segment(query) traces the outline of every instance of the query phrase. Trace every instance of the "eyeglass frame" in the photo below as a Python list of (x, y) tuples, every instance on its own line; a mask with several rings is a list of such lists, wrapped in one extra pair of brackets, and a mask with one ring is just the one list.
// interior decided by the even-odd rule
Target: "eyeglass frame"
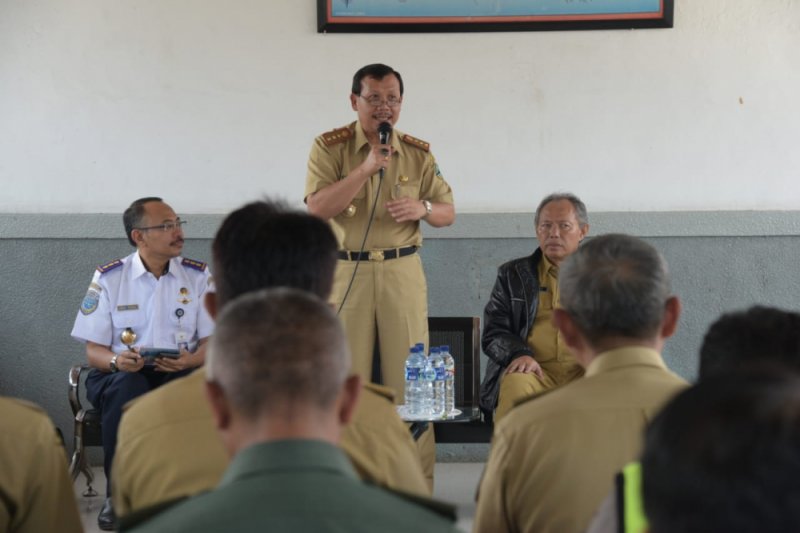
[[(160, 230), (165, 233), (172, 231), (176, 229), (180, 229), (189, 222), (178, 218), (174, 221), (166, 222), (162, 224), (146, 227), (135, 227), (131, 229), (136, 230), (143, 231), (152, 230)], [(169, 230), (167, 226), (171, 226)]]
[[(377, 108), (385, 104), (388, 108), (393, 108), (397, 107), (402, 104), (402, 97), (394, 100), (390, 100), (389, 98), (385, 99), (380, 98), (378, 95), (373, 95), (369, 98), (361, 94), (358, 94), (366, 103), (374, 108)], [(377, 103), (374, 103), (369, 100), (373, 97), (380, 99)]]

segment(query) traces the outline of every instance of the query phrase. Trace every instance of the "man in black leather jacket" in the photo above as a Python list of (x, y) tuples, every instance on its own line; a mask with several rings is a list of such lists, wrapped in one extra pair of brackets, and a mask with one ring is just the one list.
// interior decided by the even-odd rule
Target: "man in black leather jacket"
[[(528, 396), (562, 385), (582, 375), (582, 369), (574, 360), (550, 320), (552, 309), (558, 305), (557, 266), (576, 249), (589, 230), (586, 208), (582, 201), (572, 194), (556, 193), (543, 198), (536, 211), (535, 224), (539, 246), (532, 255), (509, 261), (499, 267), (497, 279), (485, 309), (482, 349), (489, 358), (480, 393), (480, 406), (487, 418), (492, 417), (496, 408), (498, 418), (505, 414), (514, 404)], [(501, 384), (507, 376), (514, 376), (508, 379), (501, 393)]]

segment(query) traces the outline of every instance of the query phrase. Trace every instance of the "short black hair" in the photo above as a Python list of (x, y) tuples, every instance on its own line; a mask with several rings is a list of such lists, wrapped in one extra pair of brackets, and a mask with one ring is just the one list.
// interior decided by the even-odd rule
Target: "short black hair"
[(388, 65), (377, 63), (364, 66), (354, 74), (351, 92), (356, 95), (360, 95), (362, 90), (362, 83), (363, 79), (369, 77), (380, 80), (389, 75), (394, 75), (398, 80), (400, 88), (400, 96), (402, 96), (404, 92), (404, 86), (402, 78), (399, 72), (398, 72)]
[(754, 306), (746, 310), (724, 314), (710, 326), (704, 338), (700, 351), (699, 379), (749, 367), (780, 364), (800, 371), (800, 314), (772, 307)]
[(322, 220), (309, 214), (291, 209), (281, 202), (265, 200), (250, 203), (230, 213), (219, 228), (212, 244), (213, 269), (218, 303), (221, 308), (229, 301), (244, 293), (271, 287), (284, 286), (310, 291), (323, 299), (328, 299), (332, 288), (333, 274), (336, 266), (338, 245), (331, 228)]
[(655, 418), (647, 430), (642, 461), (642, 485), (645, 511), (652, 533), (677, 532), (732, 533), (800, 531), (800, 377), (794, 372), (774, 372), (755, 371), (712, 377), (679, 394)]
[(136, 200), (123, 212), (123, 223), (129, 243), (136, 248), (136, 244), (132, 238), (132, 233), (133, 229), (140, 227), (145, 213), (145, 204), (152, 202), (163, 202), (162, 198), (156, 197), (145, 197)]

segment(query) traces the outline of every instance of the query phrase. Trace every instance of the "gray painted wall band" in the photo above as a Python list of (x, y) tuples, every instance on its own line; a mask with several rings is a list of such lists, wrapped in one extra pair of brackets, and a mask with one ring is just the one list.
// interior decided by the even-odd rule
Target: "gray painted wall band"
[[(613, 232), (621, 232), (643, 237), (715, 237), (738, 236), (800, 236), (800, 211), (687, 211), (683, 212), (607, 212), (590, 214), (591, 235)], [(122, 237), (121, 214), (22, 214), (0, 213), (0, 239), (105, 239)], [(470, 213), (458, 215), (455, 225), (447, 228), (435, 229), (423, 224), (424, 237), (428, 239), (523, 238), (532, 237), (533, 213)], [(190, 239), (211, 239), (225, 215), (201, 214), (187, 214), (184, 218), (189, 221), (185, 236)]]

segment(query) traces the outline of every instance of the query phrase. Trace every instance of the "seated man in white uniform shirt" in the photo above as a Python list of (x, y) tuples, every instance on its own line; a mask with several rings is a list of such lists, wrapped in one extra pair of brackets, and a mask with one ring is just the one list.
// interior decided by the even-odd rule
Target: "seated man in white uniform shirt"
[[(171, 380), (187, 374), (204, 363), (205, 343), (213, 330), (213, 323), (203, 304), (205, 294), (213, 284), (206, 263), (180, 257), (184, 242), (182, 227), (184, 223), (169, 206), (159, 198), (150, 197), (134, 201), (123, 215), (126, 236), (136, 251), (130, 255), (98, 267), (77, 315), (71, 335), (75, 339), (86, 343), (86, 353), (91, 370), (86, 382), (87, 397), (101, 412), (105, 472), (108, 481), (116, 444), (116, 437), (123, 404)], [(100, 529), (113, 529), (115, 519), (110, 498), (107, 498), (98, 518)], [(138, 353), (144, 347), (176, 350), (179, 356), (146, 358)], [(110, 482), (106, 490), (110, 497)]]

